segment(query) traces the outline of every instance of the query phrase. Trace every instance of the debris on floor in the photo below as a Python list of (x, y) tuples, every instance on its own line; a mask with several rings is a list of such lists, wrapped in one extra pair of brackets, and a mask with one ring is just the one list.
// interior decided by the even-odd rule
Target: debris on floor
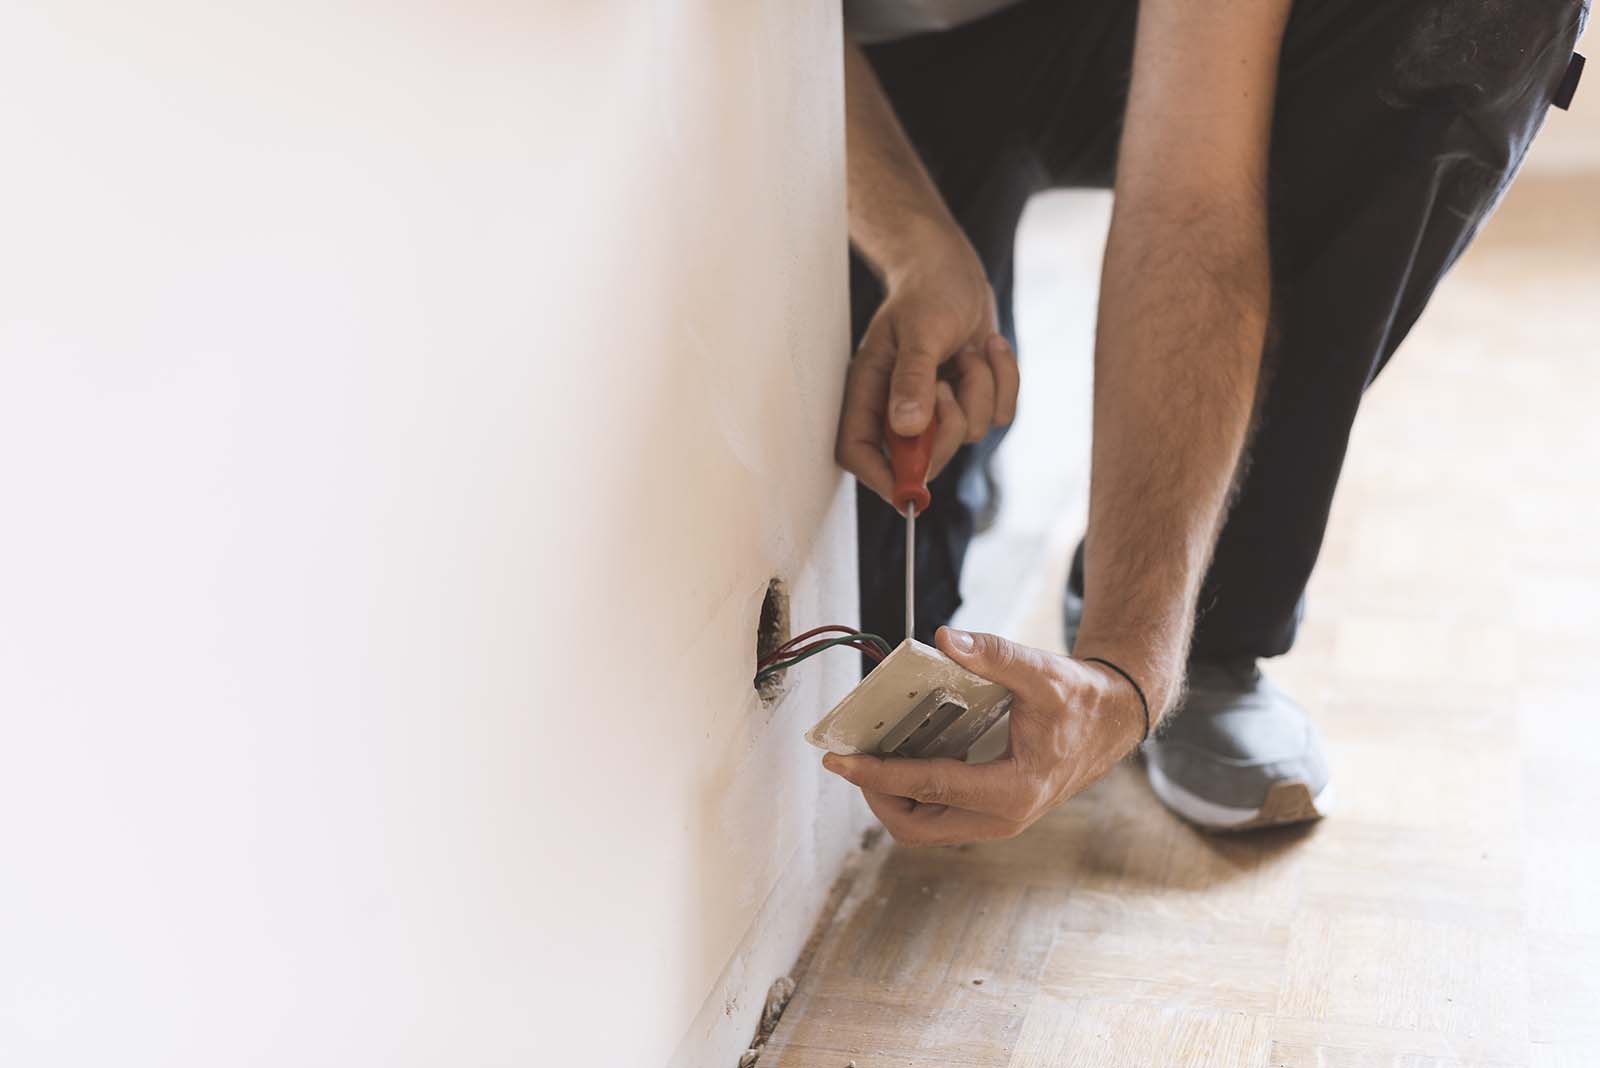
[(753, 1043), (740, 1057), (739, 1068), (754, 1068), (767, 1041), (771, 1036), (795, 991), (795, 980), (787, 975), (774, 981), (767, 994), (757, 1035)]

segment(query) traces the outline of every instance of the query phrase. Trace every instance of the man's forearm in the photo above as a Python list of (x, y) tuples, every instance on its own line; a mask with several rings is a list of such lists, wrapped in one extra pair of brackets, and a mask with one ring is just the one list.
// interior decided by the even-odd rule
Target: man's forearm
[(891, 275), (900, 267), (913, 264), (932, 242), (965, 240), (916, 152), (908, 140), (872, 68), (857, 45), (846, 40), (845, 55), (848, 214), (850, 238), (865, 259), (882, 275)]
[(1267, 153), (1278, 52), (1289, 0), (1222, 0), (1203, 6), (1179, 0), (1151, 0), (1140, 7), (1133, 79), (1118, 164), (1115, 208), (1105, 261), (1095, 362), (1094, 439), (1089, 528), (1086, 538), (1085, 609), (1076, 653), (1109, 658), (1144, 678), (1153, 711), (1165, 710), (1180, 689), (1197, 596), (1222, 520), (1252, 419), (1270, 302), (1266, 206)]
[(932, 422), (936, 425), (930, 472), (936, 475), (964, 441), (979, 441), (993, 425), (1011, 422), (1018, 385), (1017, 365), (1007, 343), (996, 334), (994, 300), (982, 262), (951, 213), (899, 123), (874, 71), (855, 43), (845, 43), (848, 220), (851, 242), (884, 283), (884, 296), (859, 344), (846, 386), (835, 457), (867, 485), (888, 500), (894, 480), (881, 448), (885, 420), (899, 434), (918, 435)]
[(1137, 673), (1145, 683), (1153, 712), (1163, 710), (1177, 694), (1193, 619), (1193, 608), (1246, 440), (1256, 390), (1269, 301), (1267, 254), (1260, 226), (1205, 226), (1160, 210), (1118, 212), (1108, 243), (1095, 365), (1094, 425), (1090, 515), (1085, 551), (1085, 612), (1076, 654), (1103, 655)]

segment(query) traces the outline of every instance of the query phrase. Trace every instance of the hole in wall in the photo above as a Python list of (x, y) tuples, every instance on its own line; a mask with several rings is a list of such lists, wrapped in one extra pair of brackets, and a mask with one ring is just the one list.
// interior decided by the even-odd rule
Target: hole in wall
[[(779, 578), (772, 578), (769, 583), (759, 612), (755, 649), (757, 663), (774, 652), (790, 638), (789, 598), (785, 584)], [(763, 700), (773, 700), (782, 690), (786, 673), (780, 670), (754, 685)]]

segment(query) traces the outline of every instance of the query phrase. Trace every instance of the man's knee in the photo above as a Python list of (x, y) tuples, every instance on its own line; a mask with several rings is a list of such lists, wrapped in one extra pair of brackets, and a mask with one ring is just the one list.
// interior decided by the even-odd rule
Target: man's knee
[(1390, 77), (1382, 98), (1390, 107), (1452, 113), (1473, 119), (1516, 122), (1543, 111), (1564, 71), (1588, 7), (1588, 0), (1428, 0), (1411, 4), (1397, 41), (1392, 42)]

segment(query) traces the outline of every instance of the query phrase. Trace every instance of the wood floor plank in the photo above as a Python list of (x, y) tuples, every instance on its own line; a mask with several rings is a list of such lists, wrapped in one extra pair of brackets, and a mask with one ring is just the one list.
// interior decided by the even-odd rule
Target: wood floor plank
[[(1049, 964), (1040, 978), (1040, 989), (1061, 997), (1094, 997), (1196, 1009), (1268, 1014), (1276, 1010), (1289, 932), (1280, 926), (1217, 922), (1191, 914), (1185, 930), (1133, 922), (1116, 931), (1058, 931)], [(1159, 969), (1150, 967), (1153, 960), (1161, 961)]]
[(1524, 1055), (1528, 1038), (1528, 980), (1525, 937), (1521, 929), (1470, 928), (1400, 916), (1365, 913), (1329, 914), (1308, 910), (1295, 920), (1286, 957), (1278, 1016), (1436, 1034), (1454, 1042), (1457, 1049), (1488, 1060), (1513, 1060)]
[(1346, 1024), (1280, 1018), (1271, 1021), (1271, 1051), (1268, 1068), (1526, 1068), (1530, 1063), (1530, 1052), (1512, 1050), (1509, 1059), (1484, 1058), (1459, 1039), (1431, 1032), (1360, 1024)]
[(1172, 1064), (1201, 1068), (1265, 1068), (1270, 1050), (1270, 1025), (1267, 1019), (1242, 1013), (1209, 1012), (1154, 1003), (1088, 999), (1062, 999), (1042, 994), (1029, 1009), (1028, 1022), (1005, 1068), (1147, 1068), (1152, 1065)]

